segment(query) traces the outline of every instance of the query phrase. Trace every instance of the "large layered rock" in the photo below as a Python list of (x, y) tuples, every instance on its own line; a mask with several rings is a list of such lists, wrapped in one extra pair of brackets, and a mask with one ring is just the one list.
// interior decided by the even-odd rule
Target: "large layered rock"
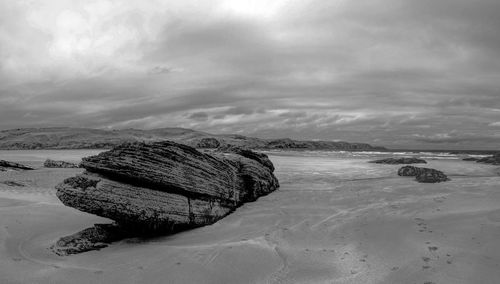
[(17, 170), (34, 170), (34, 168), (24, 165), (17, 163), (4, 160), (0, 160), (0, 171)]
[(402, 157), (400, 158), (387, 158), (378, 160), (370, 161), (370, 163), (385, 164), (408, 164), (427, 163), (425, 160), (417, 158), (411, 157)]
[(85, 212), (112, 219), (126, 230), (148, 234), (166, 233), (213, 223), (225, 216), (242, 204), (254, 200), (275, 190), (279, 187), (278, 181), (273, 174), (273, 167), (266, 155), (253, 152), (249, 150), (237, 150), (222, 152), (203, 153), (191, 147), (171, 142), (157, 142), (153, 143), (134, 143), (124, 144), (101, 154), (83, 159), (81, 165), (86, 171), (82, 174), (67, 179), (57, 186), (57, 197), (66, 205)]
[(423, 168), (411, 166), (404, 166), (398, 170), (398, 176), (415, 176), (416, 181), (423, 183), (435, 183), (442, 182), (450, 180), (444, 173), (438, 170), (427, 168)]
[(47, 159), (44, 163), (44, 167), (49, 168), (78, 168), (79, 166), (79, 165), (72, 163), (64, 161), (57, 161), (49, 159)]

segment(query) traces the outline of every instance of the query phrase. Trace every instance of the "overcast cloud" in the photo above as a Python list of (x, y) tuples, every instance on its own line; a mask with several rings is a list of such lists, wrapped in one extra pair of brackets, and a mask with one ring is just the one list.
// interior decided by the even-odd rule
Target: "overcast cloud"
[(330, 139), (363, 142), (399, 148), (468, 148), (499, 149), (500, 140), (500, 0), (425, 0), (295, 1), (275, 0), (180, 1), (34, 0), (18, 1), (0, 0), (0, 129), (37, 126), (64, 126), (110, 128), (140, 128), (185, 127), (216, 133), (236, 133), (266, 137), (290, 137), (300, 139)]

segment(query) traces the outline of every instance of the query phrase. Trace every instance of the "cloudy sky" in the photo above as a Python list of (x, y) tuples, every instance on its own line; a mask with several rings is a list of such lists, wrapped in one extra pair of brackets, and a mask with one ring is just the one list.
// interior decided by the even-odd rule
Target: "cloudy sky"
[(0, 129), (38, 126), (60, 126), (114, 128), (142, 128), (185, 127), (216, 133), (237, 133), (262, 137), (290, 137), (298, 139), (334, 139), (404, 148), (466, 148), (499, 149), (500, 140), (500, 0), (331, 0), (327, 1), (245, 0), (210, 1), (124, 0), (0, 0)]

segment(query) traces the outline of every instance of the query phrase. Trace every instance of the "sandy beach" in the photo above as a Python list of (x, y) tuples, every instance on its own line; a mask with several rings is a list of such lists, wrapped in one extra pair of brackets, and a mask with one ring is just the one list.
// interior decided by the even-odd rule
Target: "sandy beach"
[(397, 176), (398, 165), (382, 165), (366, 163), (377, 154), (363, 154), (307, 152), (269, 152), (281, 185), (278, 191), (239, 208), (232, 214), (212, 225), (168, 236), (151, 239), (129, 239), (115, 243), (101, 250), (63, 257), (56, 255), (47, 248), (59, 238), (99, 223), (106, 223), (111, 221), (63, 206), (56, 197), (54, 186), (65, 178), (80, 173), (83, 169), (42, 169), (42, 163), (45, 158), (63, 159), (72, 162), (99, 151), (67, 151), (1, 151), (1, 158), (34, 166), (37, 170), (0, 172), (0, 283), (422, 283), (497, 283), (500, 276), (500, 199), (498, 167), (462, 161), (454, 157), (427, 157), (429, 167), (444, 171), (452, 181), (436, 184), (419, 184), (411, 178)]

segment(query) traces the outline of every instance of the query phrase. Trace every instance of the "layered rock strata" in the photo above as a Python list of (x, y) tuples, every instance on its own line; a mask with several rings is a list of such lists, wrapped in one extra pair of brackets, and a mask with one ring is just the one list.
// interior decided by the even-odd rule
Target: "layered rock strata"
[(57, 186), (57, 197), (66, 205), (85, 212), (112, 219), (122, 228), (136, 234), (163, 234), (199, 226), (211, 224), (227, 215), (236, 208), (246, 202), (252, 201), (277, 189), (280, 185), (273, 173), (274, 167), (265, 154), (256, 153), (250, 150), (236, 149), (203, 153), (189, 146), (166, 141), (166, 142), (124, 144), (101, 154), (83, 159), (81, 165), (86, 171), (82, 174), (67, 179)]

